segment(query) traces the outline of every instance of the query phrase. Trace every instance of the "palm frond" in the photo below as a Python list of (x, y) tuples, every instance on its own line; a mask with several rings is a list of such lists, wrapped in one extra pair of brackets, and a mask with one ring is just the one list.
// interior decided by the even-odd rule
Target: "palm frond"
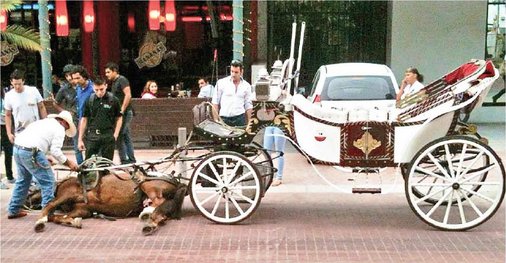
[(13, 10), (19, 5), (22, 4), (23, 1), (21, 0), (1, 0), (0, 3), (0, 10), (12, 11)]
[(0, 32), (0, 36), (12, 44), (14, 44), (21, 48), (31, 51), (41, 51), (42, 49), (40, 41), (39, 33), (33, 29), (28, 28), (18, 25), (9, 25), (4, 32)]

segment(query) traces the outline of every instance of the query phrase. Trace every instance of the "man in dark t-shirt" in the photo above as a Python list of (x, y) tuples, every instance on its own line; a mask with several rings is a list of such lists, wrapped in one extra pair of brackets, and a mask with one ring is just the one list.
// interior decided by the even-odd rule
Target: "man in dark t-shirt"
[(131, 95), (131, 90), (129, 82), (125, 77), (119, 74), (119, 66), (115, 63), (109, 62), (105, 67), (105, 74), (111, 85), (111, 91), (118, 99), (121, 105), (121, 112), (123, 116), (123, 121), (119, 137), (116, 143), (121, 162), (123, 164), (136, 162), (133, 145), (130, 133), (130, 124), (133, 118), (133, 110), (130, 104), (132, 96)]
[[(117, 98), (111, 93), (107, 91), (107, 85), (103, 79), (97, 78), (94, 82), (94, 91), (96, 92), (89, 97), (84, 106), (84, 110), (79, 129), (79, 150), (86, 150), (86, 157), (87, 159), (94, 155), (99, 155), (105, 158), (112, 160), (114, 155), (115, 142), (119, 135), (122, 122), (122, 116), (120, 110), (120, 104)], [(86, 143), (84, 143), (84, 134), (86, 137)]]

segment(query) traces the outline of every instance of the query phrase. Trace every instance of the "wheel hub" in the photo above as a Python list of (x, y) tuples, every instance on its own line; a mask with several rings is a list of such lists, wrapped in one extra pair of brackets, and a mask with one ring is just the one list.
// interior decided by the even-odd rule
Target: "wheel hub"
[(460, 184), (458, 183), (454, 183), (453, 182), (452, 187), (454, 190), (458, 190), (460, 188)]
[(222, 187), (221, 190), (222, 193), (226, 193), (230, 190), (226, 187)]

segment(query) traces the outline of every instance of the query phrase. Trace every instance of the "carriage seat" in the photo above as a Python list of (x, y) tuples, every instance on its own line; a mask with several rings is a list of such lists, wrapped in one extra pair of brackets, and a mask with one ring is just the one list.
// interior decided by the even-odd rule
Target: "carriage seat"
[(196, 130), (200, 132), (203, 136), (207, 137), (230, 138), (237, 137), (242, 135), (246, 132), (245, 128), (232, 127), (227, 125), (221, 121), (215, 121), (212, 116), (213, 106), (208, 102), (203, 102), (193, 107), (194, 125)]
[(366, 108), (362, 107), (344, 108), (324, 108), (319, 105), (312, 103), (300, 94), (298, 94), (293, 96), (291, 103), (302, 111), (309, 115), (317, 118), (335, 123), (343, 124), (348, 122), (369, 121), (377, 121), (381, 122), (395, 119), (393, 109), (387, 108)]

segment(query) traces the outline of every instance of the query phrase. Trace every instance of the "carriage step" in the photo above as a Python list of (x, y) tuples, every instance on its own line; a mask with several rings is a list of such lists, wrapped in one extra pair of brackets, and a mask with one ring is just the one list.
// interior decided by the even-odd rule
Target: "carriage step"
[(353, 168), (352, 171), (352, 173), (363, 173), (367, 174), (372, 173), (377, 173), (375, 174), (379, 173), (380, 168)]
[(356, 193), (361, 194), (365, 193), (368, 194), (380, 194), (381, 192), (381, 188), (352, 188), (352, 193)]

